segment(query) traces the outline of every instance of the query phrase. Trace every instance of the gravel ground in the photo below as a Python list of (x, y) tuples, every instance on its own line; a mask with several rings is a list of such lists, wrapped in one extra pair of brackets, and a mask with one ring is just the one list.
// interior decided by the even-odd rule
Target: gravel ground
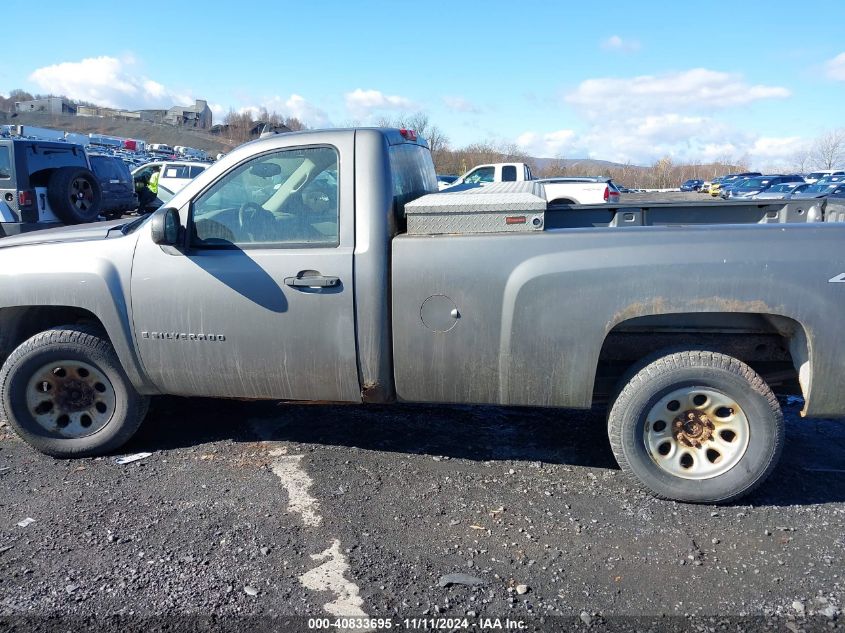
[[(145, 425), (124, 453), (152, 452), (148, 458), (120, 467), (111, 457), (60, 462), (34, 452), (5, 429), (0, 429), (0, 517), (0, 630), (28, 630), (41, 617), (60, 617), (59, 623), (97, 623), (97, 631), (114, 615), (124, 625), (144, 621), (144, 630), (156, 630), (157, 616), (193, 616), (178, 631), (209, 616), (255, 630), (286, 616), (331, 617), (332, 612), (379, 618), (467, 618), (471, 630), (490, 630), (481, 618), (511, 618), (534, 630), (632, 626), (632, 615), (663, 629), (685, 630), (701, 616), (745, 618), (745, 630), (772, 625), (798, 630), (842, 628), (845, 519), (845, 423), (800, 419), (796, 403), (786, 403), (789, 442), (780, 466), (763, 488), (737, 506), (686, 505), (656, 500), (632, 489), (615, 464), (607, 443), (602, 412), (552, 411), (486, 407), (407, 406), (387, 407), (305, 405), (157, 398)], [(443, 584), (447, 574), (465, 574), (484, 585)], [(307, 630), (306, 619), (293, 619), (275, 630)], [(16, 524), (28, 517), (36, 520), (24, 528)]]

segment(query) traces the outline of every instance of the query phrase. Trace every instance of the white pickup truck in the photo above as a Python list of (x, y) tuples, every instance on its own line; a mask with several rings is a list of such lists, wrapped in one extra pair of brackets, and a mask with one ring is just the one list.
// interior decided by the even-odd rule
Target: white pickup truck
[(535, 179), (527, 163), (516, 162), (514, 163), (498, 163), (479, 165), (460, 177), (450, 186), (443, 190), (448, 191), (463, 185), (483, 185), (496, 182), (534, 181), (543, 184), (546, 199), (549, 203), (568, 204), (587, 204), (618, 203), (620, 199), (620, 192), (608, 177), (566, 177)]

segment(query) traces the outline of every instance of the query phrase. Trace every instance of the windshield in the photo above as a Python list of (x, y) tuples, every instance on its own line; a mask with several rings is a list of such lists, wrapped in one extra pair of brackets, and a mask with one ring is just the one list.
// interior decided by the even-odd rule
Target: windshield
[(787, 192), (791, 190), (796, 185), (793, 183), (784, 183), (773, 186), (768, 190), (775, 192)]
[(738, 188), (753, 188), (757, 189), (766, 187), (772, 182), (772, 178), (749, 178), (749, 179), (742, 181), (735, 186)]
[(826, 184), (815, 184), (808, 187), (804, 190), (807, 193), (822, 193), (833, 189), (836, 185)]
[(839, 183), (845, 181), (845, 176), (839, 175), (826, 175), (818, 180), (818, 184), (824, 183), (828, 184), (833, 183)]

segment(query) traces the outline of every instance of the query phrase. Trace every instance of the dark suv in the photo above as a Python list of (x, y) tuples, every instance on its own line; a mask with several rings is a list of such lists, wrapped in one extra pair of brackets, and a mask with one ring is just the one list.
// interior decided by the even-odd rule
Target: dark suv
[(690, 191), (700, 192), (704, 184), (704, 181), (699, 179), (690, 179), (682, 183), (680, 187), (680, 191), (685, 192), (692, 192)]
[(60, 223), (75, 224), (94, 221), (99, 217), (102, 194), (100, 183), (92, 171), (83, 147), (72, 143), (10, 138), (0, 138), (0, 236), (24, 232), (43, 228)]
[(137, 210), (139, 203), (138, 196), (135, 190), (133, 177), (126, 163), (120, 157), (96, 154), (90, 154), (89, 159), (93, 170), (98, 179), (102, 189), (102, 199), (100, 214), (107, 219), (119, 218), (124, 212)]

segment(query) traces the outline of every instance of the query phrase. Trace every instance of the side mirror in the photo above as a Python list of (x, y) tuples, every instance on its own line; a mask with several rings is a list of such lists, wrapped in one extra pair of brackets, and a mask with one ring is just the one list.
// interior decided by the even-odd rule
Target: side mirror
[(151, 219), (151, 233), (152, 241), (159, 245), (166, 245), (173, 246), (178, 245), (179, 240), (180, 226), (178, 211), (175, 208), (161, 208), (155, 211)]

